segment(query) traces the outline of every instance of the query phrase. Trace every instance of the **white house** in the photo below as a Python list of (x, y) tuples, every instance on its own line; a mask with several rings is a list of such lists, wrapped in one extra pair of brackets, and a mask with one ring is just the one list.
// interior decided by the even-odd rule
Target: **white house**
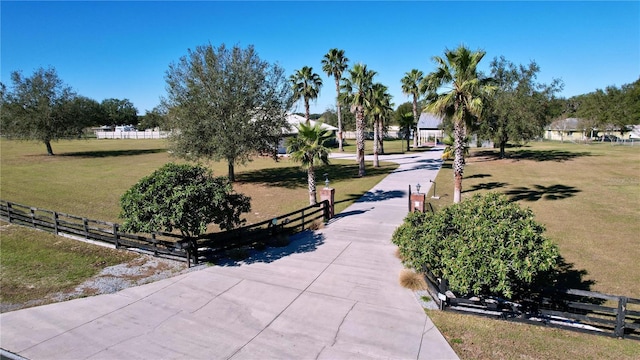
[[(286, 138), (290, 136), (295, 136), (298, 132), (298, 128), (300, 124), (306, 122), (306, 118), (302, 116), (294, 114), (287, 114), (287, 121), (290, 125), (290, 129), (282, 129), (283, 137), (280, 141), (278, 145), (278, 154), (286, 154), (286, 147), (284, 143)], [(321, 122), (321, 128), (327, 130), (333, 131), (335, 135), (336, 131), (337, 133), (338, 128)], [(309, 122), (311, 126), (315, 126), (316, 122), (317, 121), (311, 120)]]
[(434, 114), (430, 113), (422, 112), (419, 118), (417, 129), (418, 127), (418, 146), (423, 145), (427, 143), (431, 143), (435, 144), (442, 141), (444, 137), (443, 122), (443, 118)]

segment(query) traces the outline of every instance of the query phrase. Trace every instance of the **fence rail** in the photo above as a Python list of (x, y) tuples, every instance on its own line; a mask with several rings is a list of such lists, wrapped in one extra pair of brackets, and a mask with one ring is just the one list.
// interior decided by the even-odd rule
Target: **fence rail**
[(22, 205), (17, 203), (0, 200), (0, 219), (8, 222), (58, 234), (65, 234), (90, 240), (108, 243), (113, 245), (117, 248), (132, 248), (150, 252), (157, 256), (162, 256), (182, 259), (191, 267), (191, 261), (197, 264), (200, 260), (200, 255), (212, 256), (229, 249), (236, 248), (256, 243), (265, 243), (275, 236), (292, 234), (304, 230), (317, 220), (322, 219), (326, 222), (329, 218), (329, 202), (326, 200), (314, 205), (282, 215), (276, 218), (229, 231), (205, 234), (195, 239), (189, 239), (172, 233), (158, 232), (143, 235), (126, 233), (119, 230), (120, 224), (90, 219), (83, 217)]
[(307, 207), (279, 216), (275, 218), (224, 232), (210, 233), (202, 235), (191, 242), (191, 248), (195, 249), (193, 252), (193, 260), (198, 263), (200, 255), (215, 256), (227, 250), (260, 243), (266, 245), (267, 242), (279, 236), (284, 236), (303, 231), (310, 228), (314, 222), (320, 219), (326, 222), (329, 218), (329, 203), (327, 199), (315, 205), (311, 205)]
[(437, 278), (427, 268), (424, 272), (429, 291), (442, 310), (473, 314), (513, 321), (569, 329), (577, 331), (593, 333), (622, 338), (640, 340), (640, 299), (575, 289), (543, 289), (534, 294), (530, 298), (517, 303), (494, 297), (475, 297), (467, 298), (456, 297), (449, 291), (447, 281)]
[(19, 225), (27, 226), (57, 234), (64, 234), (83, 238), (87, 240), (98, 241), (111, 244), (118, 248), (134, 248), (151, 252), (157, 256), (165, 256), (187, 260), (189, 248), (185, 244), (182, 237), (175, 234), (160, 232), (151, 233), (146, 236), (126, 233), (119, 231), (119, 224), (86, 218), (64, 213), (27, 206), (16, 203), (0, 200), (0, 219)]

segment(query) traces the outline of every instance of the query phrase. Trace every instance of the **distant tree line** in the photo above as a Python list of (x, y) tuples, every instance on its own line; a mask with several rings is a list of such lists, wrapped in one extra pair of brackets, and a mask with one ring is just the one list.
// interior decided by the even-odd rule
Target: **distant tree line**
[(635, 81), (628, 84), (624, 84), (619, 87), (613, 86), (609, 86), (604, 89), (597, 89), (596, 91), (572, 97), (568, 99), (562, 99), (554, 106), (559, 109), (565, 117), (573, 117), (581, 119), (585, 128), (600, 129), (618, 129), (622, 131), (626, 131), (628, 125), (636, 125), (640, 124), (640, 77)]

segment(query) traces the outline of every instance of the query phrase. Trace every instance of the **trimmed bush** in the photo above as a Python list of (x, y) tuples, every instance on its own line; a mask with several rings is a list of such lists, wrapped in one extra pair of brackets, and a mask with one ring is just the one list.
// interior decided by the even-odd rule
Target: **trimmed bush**
[(516, 202), (511, 202), (503, 195), (495, 193), (486, 193), (445, 208), (434, 214), (428, 213), (410, 213), (394, 234), (392, 240), (399, 248), (405, 266), (421, 271), (427, 267), (436, 277), (448, 279), (451, 290), (461, 295), (491, 295), (513, 298), (527, 292), (531, 284), (540, 282), (540, 276), (548, 276), (555, 267), (559, 256), (557, 247), (550, 240), (543, 236), (544, 227), (536, 222), (532, 210), (520, 207)]
[(232, 184), (224, 177), (214, 177), (210, 170), (200, 165), (178, 164), (168, 163), (150, 175), (143, 178), (126, 192), (120, 199), (122, 210), (120, 216), (124, 221), (121, 228), (123, 231), (134, 232), (172, 231), (177, 228), (184, 236), (194, 237), (204, 233), (209, 223), (214, 223), (224, 230), (232, 229), (239, 225), (243, 224), (245, 220), (240, 218), (242, 214), (250, 211), (250, 198), (242, 194), (234, 193)]

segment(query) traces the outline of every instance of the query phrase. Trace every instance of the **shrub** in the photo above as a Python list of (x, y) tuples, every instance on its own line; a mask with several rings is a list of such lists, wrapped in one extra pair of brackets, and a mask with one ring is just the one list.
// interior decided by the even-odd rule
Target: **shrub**
[(193, 237), (199, 235), (205, 231), (208, 224), (212, 222), (219, 225), (221, 229), (231, 229), (243, 223), (240, 218), (241, 214), (250, 211), (250, 198), (241, 194), (234, 193), (232, 185), (225, 177), (214, 177), (211, 171), (199, 165), (178, 164), (168, 163), (150, 175), (142, 179), (125, 193), (121, 198), (121, 204), (122, 210), (120, 216), (124, 220), (122, 230), (132, 232), (172, 231), (177, 228), (185, 236)]
[(493, 295), (511, 298), (525, 294), (531, 284), (540, 281), (539, 277), (548, 275), (555, 267), (559, 256), (557, 247), (548, 239), (543, 236), (544, 227), (536, 222), (532, 210), (521, 208), (516, 202), (511, 202), (503, 195), (495, 193), (486, 193), (445, 208), (434, 214), (428, 213), (411, 213), (394, 233), (392, 241), (398, 246), (405, 266), (420, 270), (427, 268), (437, 277), (447, 279), (451, 290), (462, 295)]
[(423, 290), (427, 288), (426, 283), (422, 275), (415, 272), (407, 269), (403, 269), (400, 273), (399, 278), (400, 285), (406, 288), (413, 290)]

